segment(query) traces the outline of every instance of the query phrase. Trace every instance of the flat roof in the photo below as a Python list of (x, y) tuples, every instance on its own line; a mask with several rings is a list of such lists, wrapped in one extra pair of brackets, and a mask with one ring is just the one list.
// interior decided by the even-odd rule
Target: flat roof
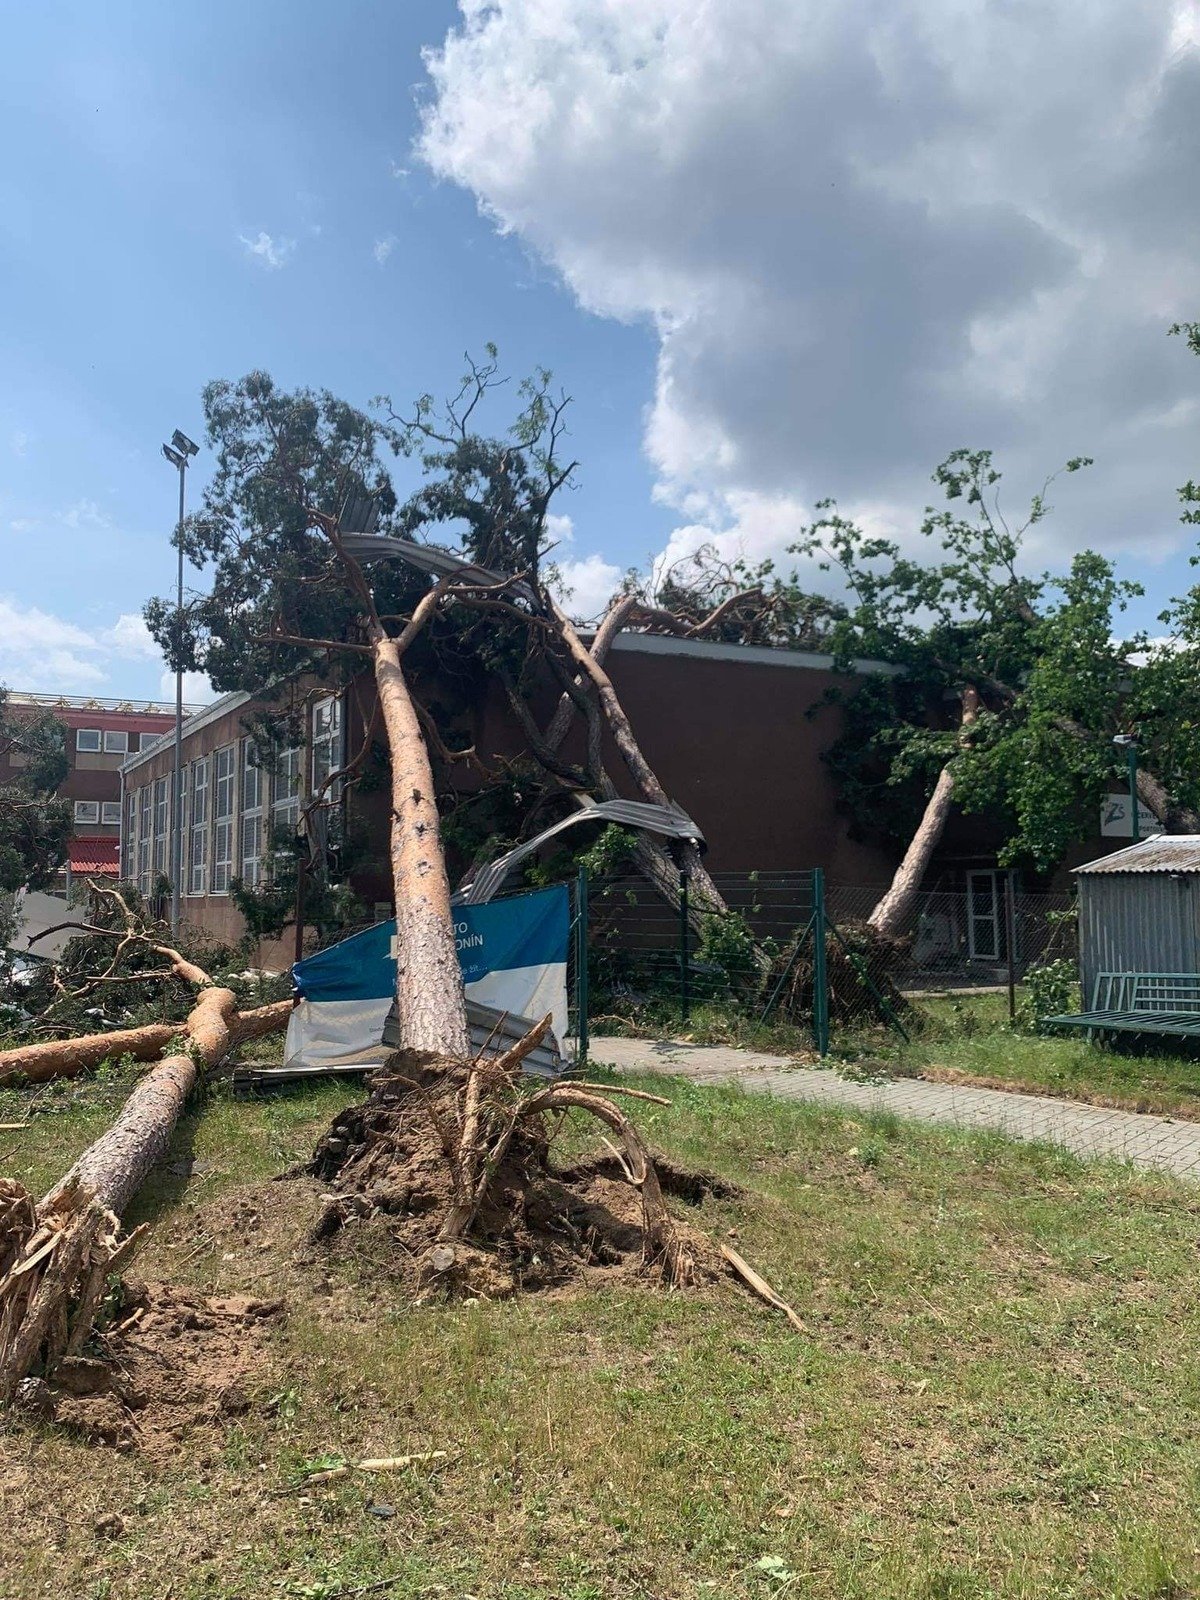
[[(680, 637), (669, 634), (622, 632), (614, 639), (611, 648), (614, 652), (633, 652), (662, 655), (683, 656), (796, 669), (830, 671), (835, 669), (835, 658), (830, 654)], [(898, 676), (902, 669), (894, 664), (868, 659), (854, 659), (849, 666), (854, 673), (866, 675)]]
[[(5, 693), (9, 704), (36, 706), (40, 708), (150, 715), (175, 715), (175, 702), (83, 696), (10, 690)], [(185, 715), (191, 715), (203, 708), (185, 703), (184, 708)]]
[[(183, 732), (185, 739), (220, 718), (248, 703), (254, 698), (250, 693), (238, 691), (225, 695), (206, 707), (197, 709), (184, 721)], [(172, 745), (174, 740), (174, 729), (170, 728), (152, 743), (144, 746), (123, 763), (120, 770), (125, 773), (139, 766), (146, 760)]]

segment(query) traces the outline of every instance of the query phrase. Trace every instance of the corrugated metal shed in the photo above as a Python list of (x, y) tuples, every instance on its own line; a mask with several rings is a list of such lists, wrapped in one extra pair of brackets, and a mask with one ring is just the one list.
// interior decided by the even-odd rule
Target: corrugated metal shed
[(1092, 1005), (1097, 976), (1103, 972), (1200, 973), (1200, 836), (1162, 836), (1143, 841), (1077, 868), (1079, 895), (1080, 972), (1084, 1007)]
[(1074, 869), (1081, 875), (1169, 872), (1200, 873), (1200, 835), (1164, 835), (1146, 839)]

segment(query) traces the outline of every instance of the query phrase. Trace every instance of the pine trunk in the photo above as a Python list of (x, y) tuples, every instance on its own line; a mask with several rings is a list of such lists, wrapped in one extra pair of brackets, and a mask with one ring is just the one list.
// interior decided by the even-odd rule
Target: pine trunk
[[(0, 1053), (0, 1085), (16, 1080), (31, 1083), (74, 1077), (107, 1061), (128, 1057), (141, 1061), (156, 1061), (185, 1030), (186, 1024), (167, 1023), (15, 1047)], [(285, 1000), (237, 1015), (232, 1025), (235, 1042), (242, 1043), (286, 1028), (293, 1002)]]
[(449, 886), (442, 847), (432, 771), (424, 736), (404, 677), (396, 640), (380, 637), (373, 646), (379, 702), (390, 753), (392, 777), (392, 808), (390, 846), (397, 928), (397, 1005), (402, 1048), (460, 1060), (470, 1055), (461, 970), (456, 949)]
[[(886, 937), (897, 938), (902, 934), (909, 920), (929, 862), (944, 832), (952, 808), (954, 781), (952, 759), (942, 770), (914, 835), (886, 893), (868, 916), (868, 924)], [(977, 693), (969, 688), (963, 692), (960, 734), (974, 722), (978, 711), (979, 701)]]

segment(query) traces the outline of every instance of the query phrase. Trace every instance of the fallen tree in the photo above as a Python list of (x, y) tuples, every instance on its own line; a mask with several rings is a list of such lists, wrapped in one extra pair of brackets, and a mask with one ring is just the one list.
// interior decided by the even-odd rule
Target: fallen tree
[[(249, 601), (237, 620), (285, 652), (331, 650), (331, 611), (342, 651), (371, 660), (391, 769), (391, 867), (396, 909), (396, 994), (401, 1046), (377, 1075), (358, 1114), (359, 1148), (346, 1136), (344, 1116), (318, 1148), (314, 1169), (337, 1182), (343, 1203), (326, 1209), (322, 1231), (334, 1235), (351, 1215), (383, 1214), (389, 1175), (401, 1186), (411, 1163), (414, 1128), (421, 1129), (418, 1166), (442, 1174), (426, 1187), (420, 1277), (448, 1291), (469, 1289), (479, 1263), (508, 1262), (519, 1285), (531, 1207), (562, 1211), (551, 1229), (573, 1239), (581, 1261), (596, 1250), (597, 1227), (585, 1228), (549, 1161), (554, 1128), (568, 1109), (596, 1116), (621, 1138), (620, 1173), (641, 1203), (641, 1265), (672, 1285), (688, 1281), (695, 1257), (666, 1211), (653, 1162), (635, 1129), (609, 1097), (560, 1084), (528, 1094), (518, 1084), (519, 1063), (545, 1032), (549, 1018), (497, 1062), (471, 1055), (429, 752), (404, 669), (403, 656), (442, 605), (481, 598), (496, 585), (443, 578), (425, 589), (406, 617), (386, 612), (342, 538), (345, 508), (385, 490), (374, 464), (376, 429), (368, 419), (327, 397), (281, 395), (259, 374), (239, 386), (211, 385), (205, 396), (212, 434), (227, 429), (251, 449), (222, 449), (199, 524), (223, 605), (238, 585)], [(130, 913), (123, 945), (143, 944), (200, 992), (183, 1028), (184, 1046), (142, 1077), (116, 1121), (39, 1203), (13, 1184), (0, 1197), (0, 1400), (8, 1400), (35, 1367), (45, 1374), (88, 1338), (108, 1280), (136, 1247), (140, 1229), (122, 1239), (118, 1217), (165, 1147), (198, 1074), (222, 1060), (237, 1040), (238, 998), (181, 955), (138, 930)], [(321, 615), (322, 633), (308, 638), (276, 588), (282, 572), (303, 577)]]

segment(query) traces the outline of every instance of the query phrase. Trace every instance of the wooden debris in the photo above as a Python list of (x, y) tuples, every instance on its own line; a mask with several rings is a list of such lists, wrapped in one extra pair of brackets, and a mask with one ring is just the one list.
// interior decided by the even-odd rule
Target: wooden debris
[(316, 1471), (307, 1475), (299, 1487), (306, 1488), (327, 1483), (347, 1476), (353, 1471), (374, 1472), (388, 1472), (399, 1471), (415, 1465), (448, 1458), (445, 1449), (385, 1458), (369, 1458)]
[(738, 1276), (761, 1298), (783, 1313), (798, 1332), (806, 1333), (805, 1325), (791, 1306), (772, 1288), (768, 1282), (733, 1249), (723, 1243), (720, 1247), (722, 1254)]

